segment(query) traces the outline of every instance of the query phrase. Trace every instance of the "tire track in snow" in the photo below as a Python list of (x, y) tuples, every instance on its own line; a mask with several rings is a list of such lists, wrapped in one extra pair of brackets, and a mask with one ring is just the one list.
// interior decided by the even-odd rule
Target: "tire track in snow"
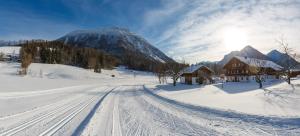
[(96, 111), (98, 110), (101, 104), (104, 100), (112, 91), (116, 89), (116, 87), (114, 87), (114, 88), (107, 92), (103, 97), (99, 99), (97, 103), (94, 105), (92, 109), (82, 122), (80, 123), (72, 135), (78, 135), (82, 134), (83, 131), (87, 126), (90, 122), (93, 116), (95, 116)]
[[(92, 90), (82, 92), (83, 94), (71, 99), (67, 101), (58, 102), (60, 105), (48, 110), (50, 112), (44, 112), (46, 113), (41, 115), (35, 116), (33, 116), (33, 118), (22, 123), (12, 128), (7, 129), (0, 133), (1, 136), (3, 135), (8, 136), (27, 131), (30, 129), (36, 131), (35, 129), (32, 129), (32, 127), (38, 128), (43, 127), (40, 129), (46, 128), (47, 124), (56, 123), (46, 130), (48, 130), (52, 127), (51, 131), (46, 131), (48, 132), (43, 134), (49, 134), (51, 135), (58, 131), (61, 128), (70, 121), (88, 106), (96, 100), (97, 100), (97, 97), (103, 97), (102, 91), (97, 91), (96, 95), (94, 94), (90, 95), (89, 91), (90, 92), (96, 89), (92, 89)], [(60, 120), (57, 122), (52, 122), (56, 120)], [(33, 134), (32, 135), (34, 134), (30, 131), (29, 132)]]
[[(154, 106), (143, 99), (143, 96), (147, 94), (143, 93), (140, 89), (134, 88), (130, 88), (126, 88), (131, 91), (127, 91), (122, 92), (122, 95), (120, 103), (120, 109), (121, 107), (120, 113), (122, 116), (121, 124), (124, 131), (126, 135), (172, 135), (216, 135), (219, 133), (211, 129), (202, 127), (185, 120)], [(198, 130), (198, 133), (195, 133), (195, 130)]]
[(54, 134), (61, 128), (65, 125), (77, 115), (93, 102), (97, 99), (93, 97), (90, 101), (84, 104), (79, 106), (80, 107), (76, 106), (76, 109), (56, 123), (48, 129), (41, 133), (39, 136), (50, 136)]
[(37, 107), (33, 109), (18, 113), (14, 114), (1, 117), (0, 116), (0, 121), (3, 120), (1, 121), (6, 120), (12, 118), (14, 118), (22, 116), (25, 114), (33, 114), (38, 111), (42, 111), (51, 109), (54, 108), (52, 109), (58, 108), (56, 107), (62, 104), (60, 103), (63, 103), (65, 101), (71, 101), (76, 99), (80, 97), (82, 97), (82, 95), (79, 95), (75, 97), (73, 96), (74, 97), (69, 97), (63, 100), (55, 102), (56, 103), (52, 103)]
[(67, 103), (62, 105), (47, 113), (40, 116), (36, 117), (21, 124), (17, 126), (4, 131), (5, 132), (0, 133), (0, 135), (7, 136), (13, 135), (32, 126), (36, 124), (37, 124), (43, 120), (48, 118), (52, 116), (54, 116), (58, 114), (61, 114), (61, 112), (66, 112), (75, 108), (79, 105), (82, 103), (80, 103), (75, 105), (71, 107), (70, 106), (75, 102), (69, 102)]
[[(176, 115), (175, 110), (176, 110), (183, 114), (180, 114), (176, 116), (181, 116), (193, 122), (197, 123), (197, 120), (200, 120), (200, 125), (205, 121), (212, 122), (212, 125), (208, 125), (202, 124), (206, 127), (217, 130), (221, 133), (228, 135), (235, 135), (239, 134), (244, 133), (244, 135), (274, 135), (276, 132), (278, 135), (285, 135), (286, 133), (294, 135), (300, 133), (300, 128), (297, 121), (299, 119), (285, 119), (262, 117), (258, 117), (254, 116), (246, 115), (235, 113), (231, 114), (225, 111), (222, 114), (221, 111), (207, 109), (195, 106), (190, 106), (187, 104), (182, 104), (173, 100), (168, 99), (157, 95), (143, 87), (142, 91), (145, 92), (144, 98), (148, 103), (159, 106), (158, 107), (162, 106), (165, 108), (160, 108), (168, 111), (172, 114)], [(285, 128), (281, 134), (278, 134), (278, 128)], [(290, 128), (294, 128), (296, 130), (290, 130)], [(215, 127), (213, 126), (218, 125)]]
[(117, 92), (113, 95), (115, 95), (113, 111), (112, 122), (113, 120), (112, 129), (112, 136), (122, 136), (121, 126), (120, 125), (119, 110), (118, 103), (119, 105), (119, 99), (118, 92)]
[[(98, 92), (95, 96), (94, 94), (89, 100), (79, 107), (78, 107), (73, 111), (70, 113), (66, 115), (61, 119), (49, 128), (41, 133), (39, 136), (50, 136), (56, 133), (57, 132), (67, 124), (80, 113), (86, 109), (87, 109), (87, 107), (94, 103), (95, 103), (95, 107), (97, 107), (97, 104), (101, 104), (101, 103), (108, 94), (111, 93), (112, 90), (107, 92), (104, 95), (100, 96), (97, 95), (102, 93)], [(83, 121), (82, 123), (85, 125), (84, 123), (85, 119), (88, 119), (90, 115), (89, 114), (93, 114), (93, 108), (92, 108), (88, 115), (86, 115), (86, 117)], [(74, 134), (72, 135), (76, 135), (76, 133), (72, 133)], [(78, 131), (81, 129), (77, 130)], [(98, 102), (96, 103), (94, 102)], [(76, 130), (74, 131), (76, 132)]]

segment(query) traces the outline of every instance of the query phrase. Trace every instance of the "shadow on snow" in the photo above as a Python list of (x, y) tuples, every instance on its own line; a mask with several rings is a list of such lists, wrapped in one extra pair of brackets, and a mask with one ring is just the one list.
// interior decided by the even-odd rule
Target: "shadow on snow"
[(186, 108), (193, 111), (198, 112), (200, 111), (207, 114), (211, 116), (219, 116), (227, 118), (237, 119), (246, 122), (252, 122), (257, 124), (266, 125), (271, 125), (275, 127), (284, 128), (289, 128), (292, 126), (294, 126), (296, 128), (300, 128), (300, 118), (286, 118), (274, 117), (270, 117), (255, 115), (244, 114), (230, 111), (226, 111), (214, 109), (208, 107), (200, 106), (193, 105), (180, 102), (163, 97), (156, 94), (155, 93), (144, 86), (144, 91), (153, 96), (156, 98), (175, 106), (179, 107)]

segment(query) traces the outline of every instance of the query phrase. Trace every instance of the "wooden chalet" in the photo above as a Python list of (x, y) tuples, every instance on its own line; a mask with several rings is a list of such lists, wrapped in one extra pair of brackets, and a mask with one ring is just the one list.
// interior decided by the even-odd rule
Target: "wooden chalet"
[(181, 73), (180, 78), (180, 82), (186, 84), (191, 84), (189, 85), (196, 84), (207, 84), (212, 83), (212, 75), (214, 72), (209, 68), (205, 66), (201, 65), (191, 65), (191, 66), (184, 69)]
[(226, 81), (232, 82), (251, 81), (255, 81), (255, 75), (259, 75), (258, 74), (262, 76), (263, 80), (274, 79), (279, 79), (279, 74), (282, 70), (284, 68), (271, 61), (252, 58), (235, 56), (227, 63), (225, 64), (223, 68), (225, 71)]
[(300, 69), (291, 69), (290, 76), (292, 77), (296, 77), (300, 75)]

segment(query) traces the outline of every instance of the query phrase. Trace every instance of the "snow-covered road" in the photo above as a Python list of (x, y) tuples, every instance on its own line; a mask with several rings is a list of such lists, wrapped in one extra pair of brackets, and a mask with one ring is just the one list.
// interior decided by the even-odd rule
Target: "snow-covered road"
[(207, 108), (194, 106), (181, 103), (164, 98), (154, 94), (149, 90), (143, 86), (106, 86), (100, 87), (88, 85), (44, 91), (39, 92), (22, 94), (23, 93), (0, 94), (0, 135), (81, 135), (118, 136), (123, 135), (125, 136), (148, 135), (152, 136), (157, 135), (296, 135), (300, 135), (300, 119), (287, 119), (257, 116), (240, 114), (232, 112), (215, 110)]

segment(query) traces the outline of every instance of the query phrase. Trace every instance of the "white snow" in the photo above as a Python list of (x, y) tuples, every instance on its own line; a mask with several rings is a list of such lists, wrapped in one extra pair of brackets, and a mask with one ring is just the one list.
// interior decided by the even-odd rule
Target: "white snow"
[(268, 60), (263, 60), (254, 58), (244, 57), (236, 56), (234, 57), (245, 63), (251, 66), (258, 67), (271, 68), (275, 70), (282, 70), (283, 68), (282, 66), (278, 65), (277, 64), (273, 62)]
[(188, 67), (183, 70), (182, 69), (182, 73), (192, 73), (201, 68), (204, 67), (209, 70), (212, 71), (211, 69), (203, 65), (197, 64), (199, 65), (192, 65)]
[(18, 56), (20, 51), (20, 48), (22, 47), (16, 46), (0, 46), (0, 53), (4, 53), (6, 55), (13, 55)]
[(172, 85), (160, 85), (155, 88), (155, 90), (159, 95), (178, 101), (190, 104), (213, 108), (228, 111), (233, 111), (241, 113), (251, 114), (256, 115), (271, 116), (288, 117), (300, 117), (300, 106), (298, 105), (300, 102), (300, 80), (293, 80), (293, 86), (289, 85), (285, 82), (276, 81), (265, 84), (265, 89), (258, 89), (257, 83), (253, 82), (248, 83), (244, 82), (239, 83), (237, 82), (231, 82), (225, 83), (223, 89), (221, 84), (216, 84), (203, 86), (195, 85), (188, 85), (180, 84), (174, 88)]
[(23, 77), (16, 74), (20, 64), (0, 62), (0, 135), (103, 135), (107, 136), (138, 135), (142, 136), (151, 135), (189, 135), (193, 136), (204, 135), (282, 135), (298, 135), (300, 131), (299, 108), (299, 88), (300, 80), (293, 80), (295, 90), (285, 83), (268, 83), (265, 91), (255, 88), (254, 84), (226, 84), (224, 90), (218, 85), (196, 86), (179, 85), (175, 87), (168, 85), (159, 85), (155, 76), (151, 73), (139, 71), (128, 70), (123, 67), (119, 67), (113, 70), (103, 70), (100, 74), (84, 69), (65, 65), (41, 64), (34, 63), (30, 65), (28, 75)]

